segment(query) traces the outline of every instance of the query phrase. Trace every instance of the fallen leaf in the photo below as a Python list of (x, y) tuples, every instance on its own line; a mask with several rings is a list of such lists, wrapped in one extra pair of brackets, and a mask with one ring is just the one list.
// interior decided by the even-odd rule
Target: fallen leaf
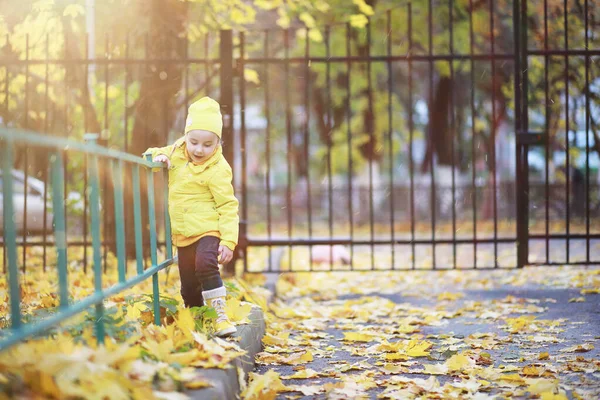
[(273, 370), (269, 370), (265, 374), (261, 375), (251, 373), (251, 381), (246, 390), (242, 393), (242, 397), (246, 400), (271, 400), (275, 399), (278, 393), (290, 390), (281, 382), (279, 374)]
[(564, 353), (583, 352), (587, 352), (593, 350), (595, 347), (590, 343), (583, 343), (585, 344), (576, 345), (565, 348), (560, 350), (560, 352)]

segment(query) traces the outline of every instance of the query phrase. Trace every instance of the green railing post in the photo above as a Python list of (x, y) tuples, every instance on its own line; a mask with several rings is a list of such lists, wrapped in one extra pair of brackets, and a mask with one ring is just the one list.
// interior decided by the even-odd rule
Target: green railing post
[(141, 213), (140, 185), (139, 170), (139, 165), (132, 165), (132, 179), (134, 199), (134, 215), (135, 237), (136, 253), (137, 271), (138, 275), (142, 274), (144, 269), (143, 258), (142, 224)]
[(55, 243), (57, 254), (57, 262), (59, 282), (60, 303), (60, 307), (64, 308), (68, 307), (68, 286), (67, 263), (67, 250), (66, 235), (64, 179), (64, 163), (62, 151), (55, 151), (50, 155), (51, 167), (51, 175), (52, 197), (54, 216), (54, 231)]
[(116, 242), (118, 265), (118, 276), (120, 284), (126, 280), (126, 257), (125, 238), (124, 215), (123, 184), (123, 161), (114, 159), (112, 163), (112, 170), (114, 185), (114, 201), (115, 205), (114, 210), (115, 216)]
[[(89, 159), (88, 165), (89, 199), (91, 219), (91, 228), (93, 252), (94, 276), (94, 287), (96, 293), (102, 292), (102, 275), (101, 252), (100, 212), (100, 207), (99, 200), (100, 196), (99, 189), (98, 162), (98, 155), (92, 154)], [(104, 311), (103, 302), (99, 302), (96, 306), (96, 316), (95, 321), (96, 337), (99, 344), (103, 344), (105, 335), (104, 322)], [(86, 134), (85, 137), (90, 147), (95, 146), (98, 135), (90, 134)]]
[[(165, 220), (165, 231), (167, 235), (167, 258), (159, 264), (157, 260), (157, 231), (155, 213), (153, 174), (149, 170), (149, 208), (152, 267), (143, 271), (143, 250), (139, 166), (150, 169), (160, 167), (158, 163), (151, 163), (133, 155), (96, 145), (96, 134), (85, 134), (86, 143), (64, 138), (43, 135), (30, 131), (0, 127), (0, 167), (2, 175), (5, 250), (8, 258), (8, 274), (11, 328), (7, 335), (0, 335), (0, 351), (34, 336), (42, 334), (75, 315), (85, 312), (91, 307), (95, 306), (95, 332), (98, 344), (102, 345), (105, 339), (104, 310), (103, 301), (124, 291), (152, 277), (153, 283), (153, 306), (156, 325), (160, 323), (160, 305), (158, 273), (172, 264), (169, 220)], [(26, 146), (31, 145), (47, 149), (51, 157), (51, 185), (53, 203), (55, 240), (57, 249), (60, 301), (60, 310), (45, 318), (24, 325), (20, 308), (21, 302), (17, 253), (17, 229), (15, 221), (14, 192), (12, 173), (14, 148), (17, 144)], [(64, 178), (65, 159), (64, 151), (67, 147), (72, 152), (80, 152), (88, 158), (86, 173), (89, 179), (86, 194), (89, 198), (94, 271), (94, 293), (78, 301), (69, 302), (66, 236), (66, 224)], [(112, 168), (116, 170), (115, 183), (115, 210), (117, 222), (117, 234), (120, 238), (117, 251), (119, 260), (120, 282), (105, 289), (102, 286), (101, 222), (100, 209), (99, 161), (100, 157), (113, 163)], [(124, 228), (118, 225), (122, 222), (124, 185), (122, 179), (124, 166), (123, 162), (132, 163), (136, 230), (136, 255), (138, 259), (138, 274), (130, 279), (126, 278), (126, 267), (123, 256)]]
[[(154, 268), (157, 264), (157, 237), (155, 212), (154, 189), (154, 178), (152, 168), (148, 168), (147, 173), (147, 185), (148, 207), (150, 231), (151, 263)], [(153, 307), (155, 324), (160, 326), (160, 314), (159, 291), (159, 283), (157, 273), (152, 276), (153, 282)], [(146, 160), (151, 162), (152, 158), (151, 154), (145, 154)]]
[(164, 191), (163, 189), (164, 197), (164, 206), (165, 228), (165, 238), (166, 254), (166, 258), (169, 259), (173, 258), (172, 247), (171, 229), (169, 212), (168, 199), (169, 195), (168, 186), (168, 169), (165, 169), (164, 175)]
[(7, 252), (10, 295), (11, 325), (12, 329), (18, 329), (22, 326), (20, 307), (21, 298), (20, 293), (19, 274), (17, 262), (16, 243), (16, 230), (14, 217), (13, 190), (12, 168), (13, 162), (13, 142), (9, 140), (3, 140), (3, 157), (2, 169), (3, 175), (3, 209), (4, 229), (5, 251)]

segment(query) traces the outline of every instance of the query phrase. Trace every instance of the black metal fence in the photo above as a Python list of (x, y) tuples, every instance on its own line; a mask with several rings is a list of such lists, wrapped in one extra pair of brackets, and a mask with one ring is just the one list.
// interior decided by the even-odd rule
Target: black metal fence
[[(187, 105), (204, 94), (219, 99), (224, 117), (224, 153), (234, 168), (234, 180), (241, 205), (240, 253), (246, 271), (277, 270), (272, 261), (277, 258), (285, 268), (308, 270), (516, 267), (531, 264), (598, 263), (594, 250), (600, 242), (597, 156), (600, 152), (597, 130), (598, 40), (594, 34), (600, 15), (594, 1), (560, 5), (526, 1), (428, 2), (424, 7), (408, 3), (358, 21), (319, 27), (239, 32), (225, 31), (193, 41), (178, 37), (157, 45), (143, 37), (127, 39), (117, 47), (107, 37), (104, 55), (91, 57), (82, 37), (79, 54), (65, 39), (65, 56), (53, 59), (39, 40), (18, 58), (13, 58), (9, 38), (0, 65), (0, 76), (5, 76), (3, 124), (63, 135), (77, 135), (89, 131), (103, 132), (104, 143), (139, 155), (145, 148), (172, 142), (182, 131)], [(79, 191), (84, 209), (73, 219), (70, 245), (84, 248), (82, 262), (87, 263), (87, 206), (82, 184), (86, 177), (74, 178), (66, 167), (67, 191)], [(30, 163), (37, 158), (25, 150), (15, 164), (28, 176), (44, 169)], [(16, 77), (24, 75), (23, 95), (15, 94)], [(34, 245), (23, 235), (23, 249)], [(108, 212), (104, 232), (111, 232)], [(110, 201), (110, 179), (107, 184), (107, 206)], [(62, 76), (57, 82), (47, 78), (55, 74)], [(29, 226), (25, 216), (22, 231)]]
[[(303, 269), (347, 269), (335, 258), (332, 244), (348, 246), (350, 269), (377, 269), (414, 268), (418, 244), (430, 246), (431, 268), (491, 268), (537, 264), (570, 264), (599, 262), (592, 256), (600, 238), (592, 221), (600, 216), (598, 207), (597, 162), (592, 173), (590, 158), (598, 150), (596, 129), (592, 127), (591, 60), (598, 52), (590, 49), (590, 27), (598, 22), (598, 12), (586, 0), (584, 10), (577, 5), (549, 6), (545, 2), (528, 7), (527, 1), (501, 4), (492, 0), (460, 9), (453, 2), (417, 9), (410, 3), (369, 19), (362, 30), (345, 24), (325, 28), (321, 45), (310, 40), (312, 30), (291, 30), (239, 33), (240, 55), (234, 60), (239, 68), (255, 67), (262, 81), (253, 84), (241, 79), (234, 86), (240, 105), (241, 185), (249, 246), (286, 246), (289, 269), (299, 259)], [(569, 160), (579, 128), (569, 124), (569, 113), (581, 112), (585, 121), (585, 145), (577, 147), (585, 162)], [(558, 56), (565, 61), (585, 58), (585, 77), (568, 75), (568, 67), (551, 69), (548, 61)], [(549, 29), (564, 30), (564, 48), (551, 49), (548, 45)], [(265, 126), (249, 128), (251, 107), (259, 102)], [(564, 74), (565, 90), (554, 90), (554, 101), (548, 94), (552, 76)], [(330, 259), (323, 268), (323, 255), (300, 249), (317, 245), (329, 245)], [(562, 104), (566, 128), (557, 128), (562, 118), (550, 116), (551, 102)], [(558, 26), (571, 14), (580, 20), (579, 32)], [(472, 245), (472, 259), (457, 261), (457, 246)], [(392, 252), (386, 266), (375, 265), (375, 251)], [(442, 261), (435, 248), (450, 244), (452, 256)], [(544, 38), (544, 49), (527, 45), (527, 37)], [(509, 264), (499, 259), (499, 246), (509, 245)], [(369, 258), (354, 263), (354, 248), (371, 253)], [(545, 114), (531, 103), (545, 92)], [(262, 52), (245, 52), (246, 43), (263, 43)], [(478, 262), (478, 247), (485, 247), (493, 256)], [(585, 103), (586, 109), (569, 107), (569, 100)], [(551, 256), (551, 248), (563, 248), (563, 256)], [(569, 93), (569, 81), (577, 81), (579, 89)], [(542, 168), (527, 161), (543, 158)], [(567, 156), (563, 164), (555, 159), (561, 152)], [(538, 142), (547, 144), (542, 150), (533, 148)], [(534, 57), (543, 57), (546, 67), (540, 65)], [(536, 125), (529, 122), (528, 114), (535, 117)], [(577, 49), (567, 42), (577, 39)], [(398, 255), (395, 248), (405, 246)]]

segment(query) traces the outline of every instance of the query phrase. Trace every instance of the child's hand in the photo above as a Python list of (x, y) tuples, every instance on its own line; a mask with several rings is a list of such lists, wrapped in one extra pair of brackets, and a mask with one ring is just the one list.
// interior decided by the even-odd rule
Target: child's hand
[(218, 253), (220, 256), (219, 262), (222, 264), (226, 264), (232, 260), (233, 256), (233, 252), (227, 246), (221, 245), (220, 245), (218, 249)]
[(163, 154), (155, 156), (152, 161), (155, 162), (167, 163), (167, 168), (170, 168), (170, 162), (169, 158), (165, 155), (161, 155)]

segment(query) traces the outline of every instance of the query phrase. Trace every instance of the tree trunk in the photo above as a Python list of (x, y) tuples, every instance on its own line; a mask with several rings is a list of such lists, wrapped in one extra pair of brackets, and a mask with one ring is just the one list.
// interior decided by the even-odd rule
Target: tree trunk
[(441, 165), (452, 166), (453, 162), (452, 151), (452, 133), (449, 128), (450, 106), (450, 101), (452, 94), (454, 85), (450, 77), (442, 76), (437, 83), (434, 96), (429, 102), (429, 121), (427, 131), (427, 140), (426, 153), (421, 166), (421, 173), (427, 173), (433, 156), (437, 153), (437, 163)]
[[(167, 145), (168, 134), (176, 115), (175, 102), (177, 94), (181, 87), (183, 64), (175, 63), (157, 64), (149, 65), (141, 79), (140, 94), (134, 110), (135, 117), (131, 137), (130, 152), (140, 156), (148, 147), (159, 147)], [(185, 54), (184, 32), (187, 14), (185, 3), (178, 0), (153, 0), (146, 4), (151, 28), (147, 37), (149, 52), (148, 57), (154, 59), (164, 59), (183, 58)], [(130, 173), (127, 173), (125, 185), (125, 215), (128, 258), (135, 258), (135, 244), (133, 240), (134, 225), (133, 216), (133, 190)], [(147, 192), (145, 179), (141, 176), (141, 187), (142, 228), (145, 254), (149, 254), (148, 240), (149, 236)], [(164, 227), (162, 208), (162, 190), (155, 185), (155, 200), (157, 212), (157, 227)], [(114, 227), (106, 232), (114, 237)], [(141, 169), (141, 175), (146, 171)]]

